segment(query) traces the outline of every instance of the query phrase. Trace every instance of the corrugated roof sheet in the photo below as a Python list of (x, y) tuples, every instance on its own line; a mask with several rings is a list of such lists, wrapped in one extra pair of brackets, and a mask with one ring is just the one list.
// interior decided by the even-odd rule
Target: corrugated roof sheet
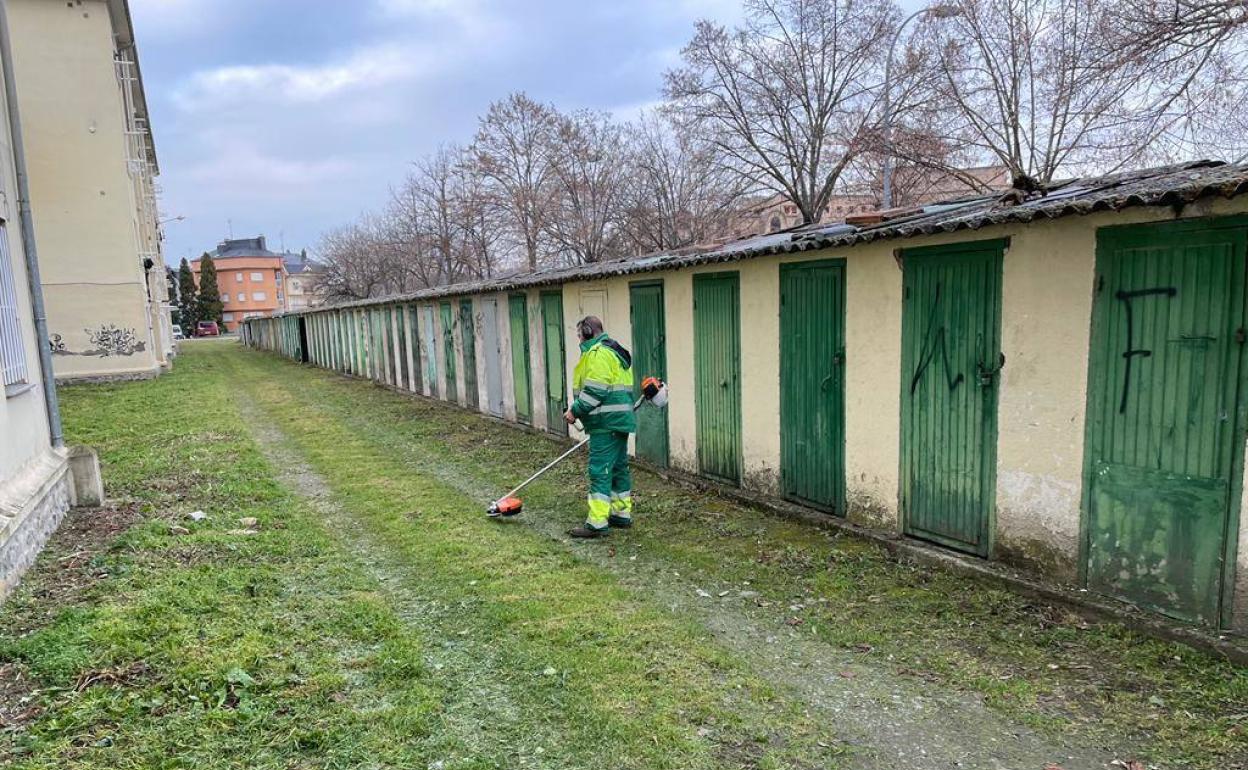
[(1180, 206), (1205, 197), (1232, 197), (1248, 193), (1248, 163), (1229, 164), (1221, 161), (1196, 161), (1188, 163), (1067, 181), (1017, 202), (998, 194), (968, 198), (924, 207), (919, 213), (860, 228), (842, 223), (803, 226), (784, 232), (752, 237), (704, 251), (685, 249), (669, 253), (643, 255), (578, 266), (554, 268), (500, 278), (430, 288), (411, 293), (318, 307), (318, 310), (420, 300), (485, 292), (507, 291), (562, 283), (573, 280), (592, 280), (720, 262), (729, 262), (760, 256), (848, 246), (868, 242), (977, 229), (990, 226), (1125, 209), (1140, 206)]

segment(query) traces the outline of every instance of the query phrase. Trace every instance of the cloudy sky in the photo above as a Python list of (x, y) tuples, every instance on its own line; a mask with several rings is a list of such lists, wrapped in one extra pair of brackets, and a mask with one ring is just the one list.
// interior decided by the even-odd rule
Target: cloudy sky
[(185, 216), (186, 220), (167, 224), (166, 256), (171, 263), (213, 247), (232, 228), (236, 237), (264, 233), (273, 245), (314, 250), (321, 231), (380, 205), (410, 162), (447, 141), (467, 140), (488, 103), (518, 89), (565, 109), (588, 107), (628, 116), (658, 99), (662, 72), (673, 64), (697, 17), (731, 21), (738, 16), (740, 0), (490, 0), (130, 0), (161, 167), (162, 217)]

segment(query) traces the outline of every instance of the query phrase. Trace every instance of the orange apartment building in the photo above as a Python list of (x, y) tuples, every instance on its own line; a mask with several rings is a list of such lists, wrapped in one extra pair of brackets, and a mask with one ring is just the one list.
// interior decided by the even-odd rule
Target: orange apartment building
[[(285, 278), (284, 255), (267, 249), (264, 235), (255, 238), (227, 239), (209, 254), (216, 267), (218, 284), (223, 305), (223, 318), (225, 329), (233, 333), (244, 319), (268, 316), (285, 309)], [(197, 286), (199, 283), (200, 259), (191, 263)]]

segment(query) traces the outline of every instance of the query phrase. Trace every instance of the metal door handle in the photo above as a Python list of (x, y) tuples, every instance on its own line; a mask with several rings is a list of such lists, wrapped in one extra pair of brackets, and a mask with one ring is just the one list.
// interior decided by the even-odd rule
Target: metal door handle
[(729, 383), (727, 380), (723, 380), (720, 384), (722, 388), (724, 388), (728, 387)]
[(829, 383), (830, 383), (834, 376), (833, 374), (829, 374), (821, 381), (820, 388), (822, 390), (826, 390)]

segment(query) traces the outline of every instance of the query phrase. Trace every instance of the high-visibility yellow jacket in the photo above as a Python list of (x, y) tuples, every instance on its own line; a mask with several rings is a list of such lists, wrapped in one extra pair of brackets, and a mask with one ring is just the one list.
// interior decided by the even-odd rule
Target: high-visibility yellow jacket
[(636, 421), (633, 409), (633, 375), (629, 353), (616, 345), (608, 345), (609, 338), (603, 334), (580, 344), (581, 356), (574, 370), (573, 384), (574, 400), (571, 406), (572, 414), (579, 419), (587, 433), (617, 432), (632, 433), (636, 431)]

